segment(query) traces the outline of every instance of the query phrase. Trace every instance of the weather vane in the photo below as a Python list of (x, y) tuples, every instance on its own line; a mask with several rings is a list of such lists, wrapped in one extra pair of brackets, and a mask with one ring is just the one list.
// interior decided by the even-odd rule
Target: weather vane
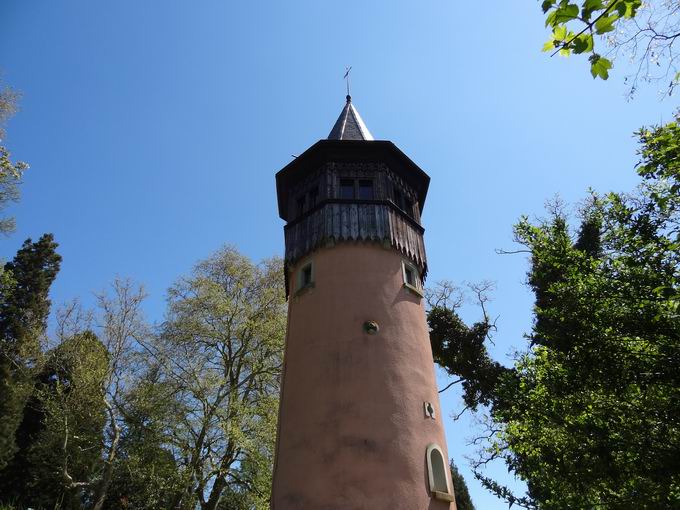
[(350, 94), (350, 72), (352, 68), (352, 66), (348, 66), (350, 67), (346, 67), (346, 71), (343, 78), (346, 80), (347, 94), (347, 98), (351, 97)]

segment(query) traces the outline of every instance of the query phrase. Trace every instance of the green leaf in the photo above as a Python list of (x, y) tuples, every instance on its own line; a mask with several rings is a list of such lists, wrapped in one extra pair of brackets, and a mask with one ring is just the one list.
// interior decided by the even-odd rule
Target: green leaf
[(595, 24), (596, 33), (600, 35), (614, 30), (615, 28), (614, 23), (619, 19), (617, 15), (611, 15), (600, 18)]
[(543, 46), (541, 51), (544, 52), (552, 51), (556, 48), (554, 39), (549, 39)]
[(642, 0), (629, 0), (625, 2), (626, 8), (624, 13), (622, 16), (629, 19), (634, 17), (637, 13), (638, 8), (640, 8), (642, 4)]
[(582, 34), (576, 37), (572, 43), (572, 49), (575, 54), (579, 54), (593, 51), (594, 46), (594, 42), (593, 38), (591, 34)]
[(580, 11), (578, 5), (574, 4), (570, 4), (559, 8), (554, 11), (555, 15), (553, 27), (559, 24), (563, 24), (571, 20), (578, 18), (579, 12)]
[(619, 2), (615, 7), (616, 10), (621, 17), (625, 15), (627, 9), (625, 1), (619, 1)]
[(635, 16), (637, 10), (641, 4), (641, 0), (621, 0), (616, 6), (616, 10), (618, 13), (619, 17), (631, 18)]
[(544, 2), (543, 0), (542, 7), (543, 13), (547, 13), (548, 10), (555, 4), (555, 0), (545, 0)]
[(604, 80), (608, 79), (609, 75), (608, 71), (612, 68), (612, 63), (607, 59), (596, 54), (595, 54), (590, 57), (591, 67), (591, 75), (595, 78), (599, 77)]
[(562, 25), (557, 27), (553, 30), (553, 37), (555, 40), (564, 41), (566, 38), (567, 34), (567, 30), (566, 26)]
[(583, 3), (582, 12), (582, 17), (587, 21), (589, 21), (592, 14), (595, 11), (604, 9), (604, 6), (602, 0), (587, 0)]
[(552, 11), (547, 15), (546, 19), (545, 24), (546, 27), (551, 26), (555, 26), (555, 20), (556, 12), (558, 11)]

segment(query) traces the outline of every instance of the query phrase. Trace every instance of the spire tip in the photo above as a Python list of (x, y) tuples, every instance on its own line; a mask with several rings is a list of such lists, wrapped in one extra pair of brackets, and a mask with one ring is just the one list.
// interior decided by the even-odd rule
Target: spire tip
[(346, 66), (346, 71), (344, 77), (342, 78), (346, 80), (347, 92), (347, 101), (349, 102), (351, 101), (350, 90), (350, 72), (352, 68), (351, 66), (347, 67)]

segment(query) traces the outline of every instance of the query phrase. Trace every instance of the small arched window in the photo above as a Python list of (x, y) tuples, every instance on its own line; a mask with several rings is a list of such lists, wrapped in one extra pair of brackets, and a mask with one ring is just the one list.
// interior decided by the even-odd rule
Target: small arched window
[(430, 492), (434, 498), (450, 502), (454, 500), (453, 493), (450, 487), (447, 471), (448, 466), (440, 447), (435, 444), (430, 444), (427, 448), (426, 456), (427, 460), (428, 476)]

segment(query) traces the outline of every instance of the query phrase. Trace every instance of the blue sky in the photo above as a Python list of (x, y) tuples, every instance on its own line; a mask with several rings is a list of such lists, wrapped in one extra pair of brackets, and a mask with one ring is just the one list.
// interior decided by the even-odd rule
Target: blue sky
[[(23, 92), (20, 113), (9, 123), (6, 142), (16, 158), (29, 161), (20, 203), (11, 209), (18, 222), (17, 233), (0, 241), (0, 257), (11, 258), (24, 239), (53, 231), (65, 260), (51, 296), (56, 304), (78, 296), (86, 303), (117, 274), (143, 282), (150, 295), (146, 310), (151, 320), (162, 321), (165, 289), (197, 261), (228, 242), (256, 260), (283, 252), (283, 232), (276, 208), (274, 173), (330, 130), (344, 103), (344, 67), (353, 65), (352, 92), (355, 104), (375, 138), (392, 140), (433, 178), (423, 217), (430, 268), (429, 282), (494, 280), (497, 286), (490, 312), (499, 316), (494, 357), (508, 364), (511, 351), (524, 347), (523, 334), (530, 330), (532, 297), (523, 283), (528, 265), (523, 255), (496, 255), (495, 248), (512, 249), (512, 225), (522, 214), (541, 216), (545, 201), (558, 194), (569, 204), (584, 198), (586, 190), (630, 190), (635, 184), (636, 143), (631, 133), (642, 125), (671, 119), (673, 100), (660, 101), (655, 85), (642, 90), (632, 103), (625, 100), (622, 63), (617, 63), (609, 82), (593, 81), (584, 59), (549, 58), (539, 50), (547, 37), (538, 2), (373, 1), (197, 2), (160, 0), (103, 2), (3, 0), (0, 6), (0, 67), (4, 82)], [(445, 417), (449, 450), (465, 476), (478, 509), (507, 508), (473, 481), (465, 457), (475, 453), (467, 443), (476, 426), (467, 416), (457, 422)], [(441, 401), (447, 415), (462, 408), (458, 393), (450, 389)], [(501, 465), (489, 472), (513, 484)], [(473, 306), (465, 310), (469, 321), (478, 318)]]

